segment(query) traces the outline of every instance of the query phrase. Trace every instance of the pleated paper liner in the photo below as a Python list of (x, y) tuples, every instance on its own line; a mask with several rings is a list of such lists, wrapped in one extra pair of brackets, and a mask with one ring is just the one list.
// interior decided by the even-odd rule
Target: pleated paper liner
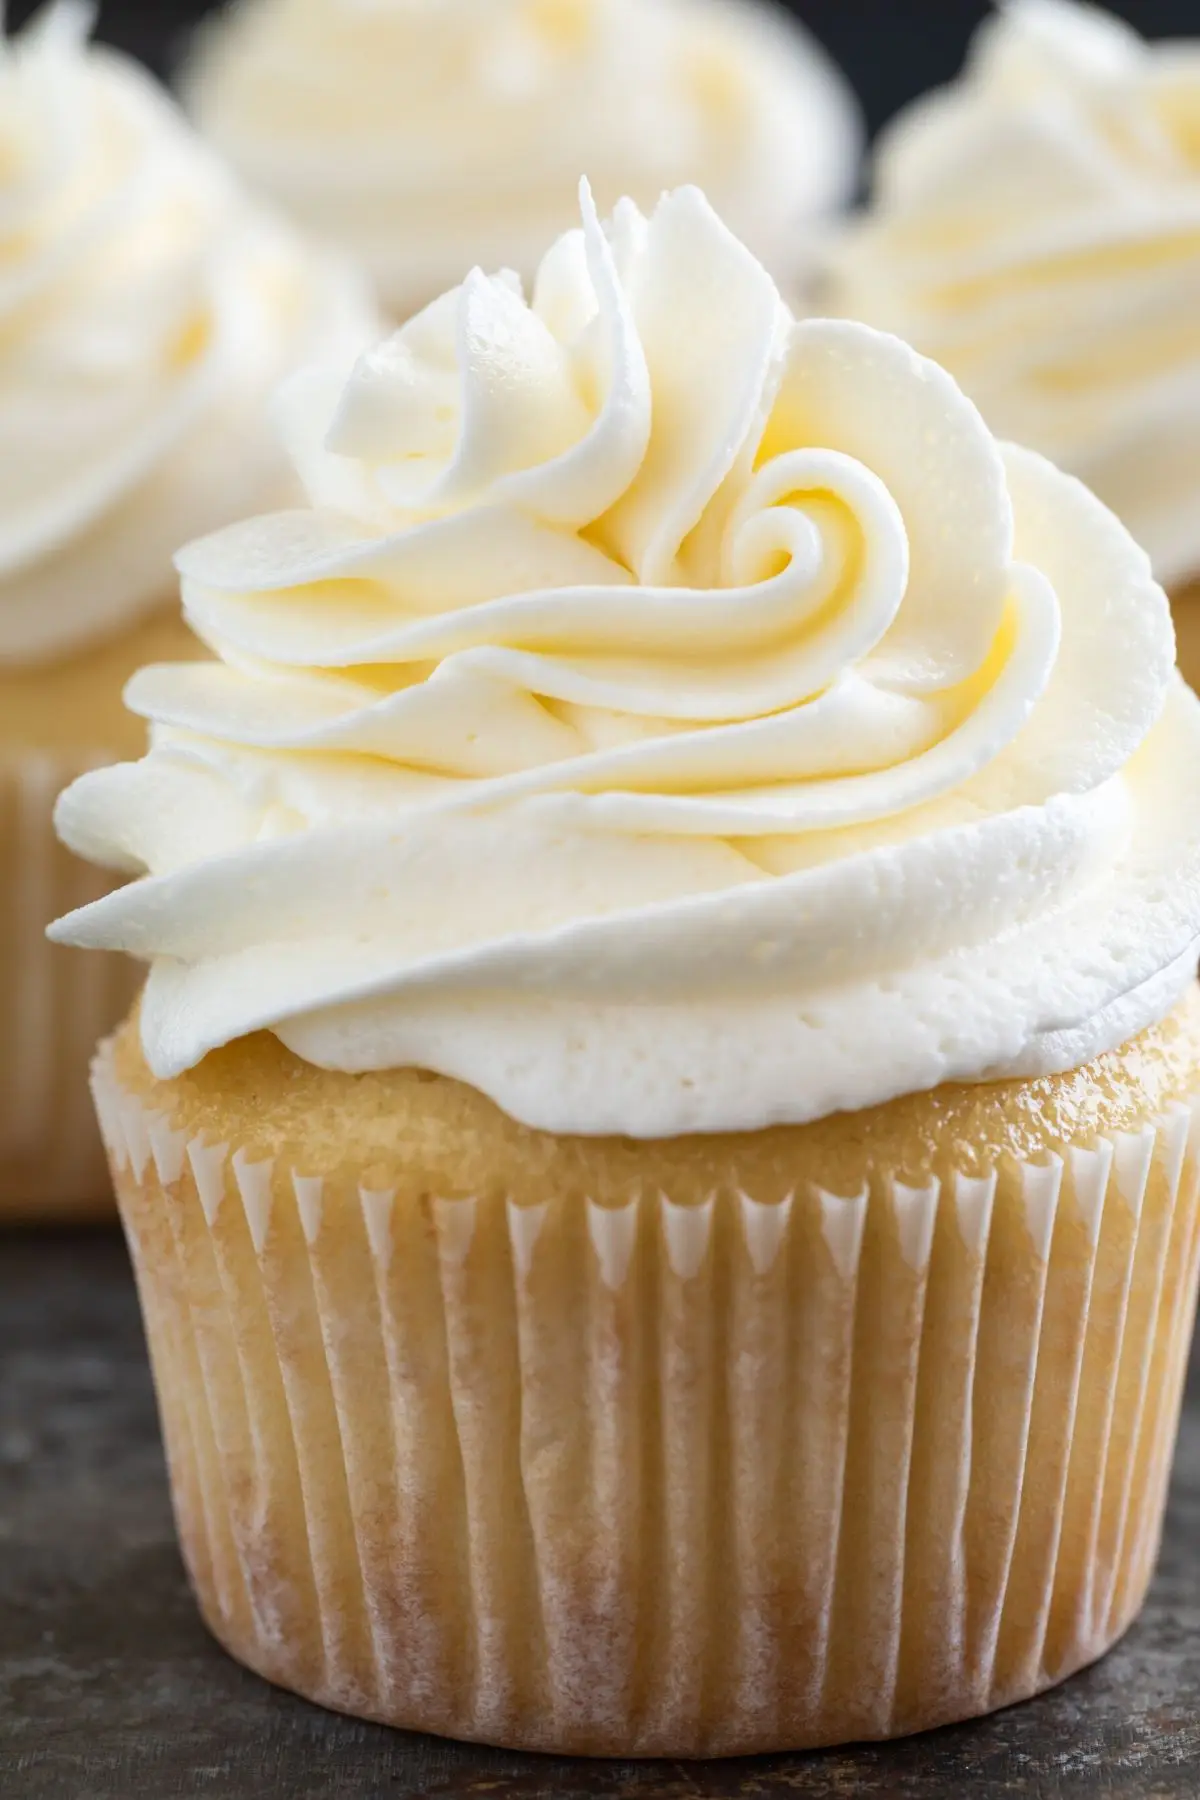
[(898, 1735), (985, 1712), (1046, 1688), (1104, 1653), (1137, 1615), (1155, 1562), (1196, 1300), (1200, 1112), (1181, 1104), (1132, 1133), (916, 1188), (890, 1179), (845, 1196), (799, 1187), (780, 1204), (729, 1191), (686, 1209), (655, 1192), (619, 1208), (511, 1199), (398, 1202), (394, 1192), (248, 1158), (237, 1145), (193, 1141), (121, 1088), (109, 1052), (95, 1067), (95, 1089), (146, 1313), (184, 1550), (205, 1618), (232, 1654), (271, 1680), (336, 1709), (456, 1737), (564, 1753), (690, 1756), (743, 1753)]
[(88, 1089), (88, 1073), (98, 1039), (112, 1030), (128, 1009), (138, 984), (138, 972), (121, 957), (66, 950), (47, 943), (45, 929), (53, 919), (102, 895), (112, 884), (112, 877), (73, 858), (56, 840), (51, 819), (56, 798), (66, 784), (105, 757), (45, 751), (0, 756), (0, 1223), (112, 1213), (112, 1187)]

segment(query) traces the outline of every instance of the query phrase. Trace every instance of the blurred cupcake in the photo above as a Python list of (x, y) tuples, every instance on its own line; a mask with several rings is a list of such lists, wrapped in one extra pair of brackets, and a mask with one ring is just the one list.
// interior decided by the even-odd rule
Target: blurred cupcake
[(240, 0), (204, 32), (186, 82), (189, 103), (201, 126), (250, 180), (311, 227), (348, 248), (372, 271), (385, 302), (403, 318), (462, 279), (474, 264), (515, 267), (529, 277), (551, 242), (574, 221), (577, 180), (586, 171), (606, 205), (627, 192), (647, 206), (679, 181), (701, 181), (734, 227), (784, 280), (801, 268), (803, 222), (850, 197), (861, 143), (857, 110), (847, 85), (806, 31), (773, 6), (734, 0), (337, 0)]
[(896, 331), (952, 371), (999, 434), (1032, 445), (1084, 479), (1126, 521), (1175, 599), (1182, 668), (1194, 683), (1200, 681), (1200, 606), (1187, 591), (1200, 575), (1200, 42), (1149, 46), (1117, 19), (1069, 0), (1011, 0), (980, 32), (960, 83), (917, 103), (892, 127), (879, 150), (872, 206), (835, 252), (825, 300), (833, 309)]
[(299, 362), (326, 353), (346, 358), (371, 335), (371, 314), (357, 284), (336, 267), (319, 262), (283, 227), (251, 210), (166, 97), (133, 63), (85, 45), (92, 12), (69, 1), (43, 10), (19, 38), (0, 48), (0, 743), (0, 1216), (89, 1208), (109, 1189), (88, 1105), (86, 1071), (97, 1029), (108, 1029), (128, 1006), (132, 981), (115, 957), (108, 968), (46, 948), (43, 928), (59, 911), (103, 890), (57, 849), (51, 825), (52, 802), (65, 781), (98, 762), (138, 753), (145, 741), (119, 702), (124, 681), (146, 659), (197, 654), (172, 604), (172, 553), (181, 540), (287, 495), (292, 479), (264, 415), (272, 385)]
[(220, 660), (144, 671), (129, 700), (156, 728), (145, 760), (83, 777), (59, 803), (59, 830), (76, 851), (141, 879), (59, 925), (64, 943), (134, 952), (152, 965), (140, 1010), (98, 1059), (94, 1083), (145, 1303), (186, 1557), (212, 1629), (249, 1666), (326, 1704), (406, 1726), (548, 1750), (626, 1755), (736, 1753), (897, 1734), (982, 1712), (1038, 1690), (1102, 1653), (1136, 1613), (1154, 1562), (1191, 1323), (1200, 1237), (1200, 1005), (1193, 991), (1200, 909), (1199, 703), (1176, 676), (1167, 602), (1125, 528), (1083, 488), (1028, 451), (1001, 448), (949, 377), (896, 340), (851, 322), (794, 322), (767, 275), (692, 189), (562, 239), (541, 267), (532, 304), (510, 278), (475, 275), (339, 379), (298, 377), (282, 410), (313, 504), (196, 543), (180, 560), (186, 616)]

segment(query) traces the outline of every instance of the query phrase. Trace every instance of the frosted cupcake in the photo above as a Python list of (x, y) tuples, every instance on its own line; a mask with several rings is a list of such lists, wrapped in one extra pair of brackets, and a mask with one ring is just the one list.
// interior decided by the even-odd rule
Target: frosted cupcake
[(1200, 679), (1200, 609), (1191, 590), (1200, 568), (1200, 42), (1146, 46), (1129, 27), (1099, 11), (1064, 0), (1012, 0), (981, 31), (960, 83), (911, 107), (886, 137), (879, 152), (872, 206), (836, 252), (825, 300), (838, 310), (896, 331), (952, 370), (999, 434), (1033, 445), (1089, 483), (1147, 548), (1175, 603), (1182, 668), (1194, 684)]
[(574, 221), (577, 179), (588, 170), (605, 205), (627, 192), (647, 206), (681, 180), (703, 182), (730, 222), (783, 278), (800, 270), (804, 221), (848, 198), (855, 181), (860, 140), (857, 111), (846, 84), (808, 34), (775, 7), (725, 0), (340, 0), (242, 0), (205, 31), (186, 81), (189, 103), (202, 127), (249, 179), (317, 231), (345, 245), (373, 272), (384, 300), (403, 318), (462, 279), (473, 265), (512, 266), (530, 277), (550, 243)]
[(86, 1073), (95, 1036), (122, 1015), (134, 990), (125, 969), (47, 951), (43, 928), (60, 910), (101, 892), (101, 884), (60, 853), (51, 828), (52, 801), (64, 783), (97, 762), (138, 754), (145, 738), (119, 703), (124, 681), (143, 661), (198, 653), (173, 604), (172, 553), (184, 539), (286, 495), (292, 478), (263, 414), (274, 382), (298, 364), (324, 352), (349, 357), (371, 334), (371, 314), (355, 282), (310, 254), (287, 230), (251, 210), (163, 94), (131, 62), (86, 46), (90, 9), (64, 3), (42, 11), (21, 37), (0, 48), (0, 787), (0, 1215), (94, 1206), (109, 1186), (88, 1103)]
[(99, 1056), (94, 1081), (148, 1321), (185, 1552), (206, 1619), (233, 1653), (270, 1678), (330, 1705), (404, 1726), (553, 1751), (677, 1756), (758, 1751), (909, 1732), (1020, 1699), (1099, 1656), (1136, 1614), (1154, 1562), (1195, 1297), (1198, 1236), (1200, 829), (1200, 704), (1174, 673), (1170, 614), (1141, 549), (1088, 491), (1029, 452), (1001, 448), (948, 376), (895, 339), (853, 323), (793, 320), (765, 272), (691, 189), (644, 217), (628, 204), (556, 245), (527, 301), (514, 280), (476, 275), (359, 363), (351, 380), (298, 377), (283, 413), (312, 504), (196, 543), (181, 559), (185, 613), (218, 660), (141, 673), (129, 701), (155, 728), (146, 760), (83, 777), (59, 805), (67, 844), (140, 880), (59, 925), (62, 942), (130, 951), (151, 963), (141, 1008)]

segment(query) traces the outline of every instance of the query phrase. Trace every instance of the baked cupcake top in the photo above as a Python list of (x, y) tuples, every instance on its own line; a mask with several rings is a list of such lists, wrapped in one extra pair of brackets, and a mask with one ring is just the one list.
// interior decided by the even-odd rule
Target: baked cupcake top
[(59, 941), (127, 950), (151, 963), (140, 1028), (154, 1074), (171, 1078), (217, 1046), (266, 1026), (310, 1063), (347, 1071), (422, 1066), (474, 1084), (520, 1121), (555, 1131), (649, 1137), (804, 1121), (957, 1080), (1076, 1067), (1168, 1012), (1195, 973), (1200, 912), (1200, 704), (1174, 672), (1170, 612), (1141, 549), (1090, 492), (1030, 452), (999, 446), (948, 375), (894, 338), (852, 322), (794, 320), (765, 272), (694, 189), (681, 189), (646, 219), (628, 202), (603, 229), (584, 194), (584, 224), (548, 253), (529, 301), (514, 275), (474, 275), (360, 362), (348, 383), (318, 371), (293, 380), (280, 410), (312, 504), (196, 543), (179, 557), (186, 617), (220, 660), (142, 672), (127, 699), (154, 727), (146, 759), (84, 777), (60, 801), (59, 831), (84, 856), (145, 877), (58, 925)]
[(132, 61), (86, 44), (94, 9), (64, 0), (44, 8), (20, 37), (0, 47), (0, 666), (61, 656), (119, 629), (172, 591), (172, 553), (185, 538), (283, 497), (286, 468), (264, 417), (266, 397), (279, 377), (325, 351), (348, 359), (378, 328), (358, 279), (303, 247), (291, 231), (250, 207), (165, 94)]
[(854, 186), (860, 141), (857, 109), (846, 85), (808, 34), (774, 7), (740, 0), (242, 0), (204, 32), (186, 82), (189, 105), (203, 128), (247, 176), (317, 230), (354, 251), (372, 269), (384, 299), (403, 317), (462, 279), (473, 263), (513, 265), (530, 277), (550, 243), (574, 221), (577, 179), (588, 170), (605, 205), (627, 192), (647, 206), (684, 179), (704, 183), (729, 220), (783, 278), (799, 267), (803, 218), (846, 199)]
[(1000, 434), (1034, 446), (1088, 482), (1121, 516), (1150, 553), (1159, 579), (1173, 585), (1200, 570), (1200, 42), (1148, 46), (1123, 23), (1071, 0), (1010, 0), (980, 32), (961, 81), (909, 108), (879, 148), (872, 204), (835, 250), (823, 301), (836, 310), (896, 331), (951, 370)]

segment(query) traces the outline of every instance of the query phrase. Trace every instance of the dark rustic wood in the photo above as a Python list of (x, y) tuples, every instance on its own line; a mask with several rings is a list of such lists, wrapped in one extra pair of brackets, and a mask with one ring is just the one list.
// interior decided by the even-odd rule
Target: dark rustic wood
[(895, 1746), (710, 1766), (555, 1762), (459, 1747), (336, 1719), (264, 1685), (232, 1664), (208, 1639), (193, 1610), (176, 1554), (136, 1305), (122, 1248), (113, 1237), (98, 1237), (0, 1239), (0, 1796), (8, 1800), (409, 1800), (416, 1796), (498, 1800), (576, 1800), (598, 1795), (657, 1800), (803, 1794), (807, 1800), (1010, 1800), (1027, 1795), (1040, 1800), (1193, 1800), (1200, 1795), (1200, 1391), (1194, 1391), (1182, 1445), (1162, 1567), (1144, 1621), (1105, 1663), (1047, 1698), (988, 1721)]

